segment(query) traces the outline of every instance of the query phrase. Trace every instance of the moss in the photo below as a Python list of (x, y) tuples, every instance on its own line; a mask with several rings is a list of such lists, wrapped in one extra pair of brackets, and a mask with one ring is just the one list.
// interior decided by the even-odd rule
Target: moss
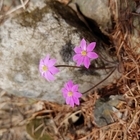
[(54, 0), (49, 1), (49, 0), (46, 1), (46, 6), (41, 9), (37, 8), (30, 12), (26, 11), (20, 14), (19, 17), (20, 21), (19, 19), (21, 25), (25, 27), (33, 27), (33, 28), (37, 26), (37, 23), (41, 21), (44, 15), (50, 11), (53, 11), (50, 13), (54, 13), (58, 16), (56, 17), (55, 17), (58, 21), (59, 23), (59, 18), (63, 18), (67, 23), (77, 28), (79, 28), (79, 24), (80, 26), (80, 30), (82, 27), (85, 32), (85, 27), (86, 27), (83, 22), (82, 23), (76, 15), (75, 11), (74, 11), (69, 7), (65, 5)]
[[(73, 10), (69, 7), (57, 1), (53, 0), (49, 1), (50, 0), (46, 0), (46, 6), (41, 9), (37, 8), (30, 12), (26, 11), (20, 14), (18, 18), (19, 18), (20, 25), (24, 27), (29, 27), (34, 28), (36, 27), (38, 22), (40, 22), (45, 14), (49, 12), (54, 13), (58, 16), (54, 16), (58, 21), (59, 23), (59, 19), (63, 19), (70, 25), (77, 28), (77, 29), (79, 29), (74, 32), (79, 32), (79, 30), (82, 34), (81, 35), (81, 39), (84, 35), (86, 39), (90, 41), (93, 41), (93, 37), (90, 32), (87, 31), (87, 28), (84, 23), (80, 20), (79, 19), (74, 10)], [(86, 29), (86, 34), (85, 32)]]
[(41, 21), (44, 15), (48, 10), (47, 6), (45, 6), (45, 7), (41, 9), (37, 8), (35, 9), (31, 12), (26, 11), (20, 14), (19, 17), (21, 20), (20, 19), (20, 24), (25, 27), (36, 27), (37, 23)]
[[(56, 2), (52, 0), (53, 1), (49, 1), (47, 0), (46, 5), (47, 6), (45, 6), (41, 9), (38, 8), (38, 7), (32, 11), (30, 12), (26, 11), (21, 13), (20, 15), (19, 13), (19, 17), (20, 21), (19, 19), (21, 25), (25, 27), (34, 27), (32, 28), (36, 27), (37, 23), (41, 21), (45, 13), (47, 13), (52, 10), (58, 13), (55, 14), (59, 13), (58, 11), (61, 9), (63, 12), (62, 8), (66, 7), (65, 6), (59, 3), (56, 4)], [(67, 11), (66, 8), (65, 10)]]

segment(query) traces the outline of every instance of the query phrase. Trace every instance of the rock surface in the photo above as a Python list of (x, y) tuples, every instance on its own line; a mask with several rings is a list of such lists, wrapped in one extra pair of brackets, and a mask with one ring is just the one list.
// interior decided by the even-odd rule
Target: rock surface
[[(113, 65), (117, 65), (116, 58), (110, 56), (107, 50), (104, 45), (91, 34), (87, 30), (83, 23), (78, 20), (73, 11), (57, 2), (53, 1), (47, 1), (47, 5), (43, 0), (38, 1), (34, 3), (34, 0), (30, 0), (28, 10), (20, 14), (16, 15), (12, 18), (8, 18), (0, 27), (0, 87), (10, 93), (20, 96), (43, 99), (43, 100), (54, 101), (60, 103), (65, 102), (62, 96), (61, 89), (63, 87), (64, 83), (71, 79), (76, 83), (79, 84), (79, 88), (81, 92), (84, 92), (105, 78), (109, 74), (110, 70), (105, 69), (105, 70), (101, 69), (97, 70), (90, 69), (88, 70), (84, 69), (64, 68), (59, 68), (60, 72), (56, 76), (56, 80), (53, 82), (49, 82), (44, 79), (40, 75), (38, 68), (39, 63), (40, 59), (44, 57), (48, 54), (51, 56), (49, 57), (57, 59), (57, 65), (76, 65), (72, 60), (73, 50), (74, 47), (79, 44), (81, 39), (84, 38), (90, 42), (95, 41), (97, 42), (96, 51), (100, 55), (99, 59), (92, 62), (93, 66), (100, 67)], [(99, 85), (100, 87), (114, 81), (114, 80), (118, 78), (120, 74), (116, 71), (104, 82)], [(105, 61), (102, 57), (104, 57), (107, 61)], [(108, 61), (111, 61), (114, 63), (110, 63)]]
[(124, 100), (124, 97), (120, 95), (113, 95), (111, 96), (107, 99), (103, 98), (98, 99), (95, 104), (94, 115), (95, 122), (98, 127), (102, 127), (110, 124), (116, 121), (112, 114), (114, 114), (119, 118), (123, 117), (122, 116), (122, 114), (117, 108), (117, 107), (121, 102), (121, 100)]
[(76, 4), (83, 15), (91, 19), (92, 19), (98, 24), (99, 28), (103, 31), (109, 31), (107, 30), (112, 29), (111, 13), (110, 10), (109, 5), (109, 1), (107, 0), (87, 0), (89, 1), (85, 0), (72, 0), (72, 1), (69, 5), (73, 7), (72, 3), (73, 4)]

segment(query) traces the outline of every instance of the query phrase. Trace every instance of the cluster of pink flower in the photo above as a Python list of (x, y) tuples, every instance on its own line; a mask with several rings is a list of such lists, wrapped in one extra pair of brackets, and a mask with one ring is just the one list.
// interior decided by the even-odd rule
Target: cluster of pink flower
[[(80, 45), (75, 47), (74, 50), (76, 54), (73, 56), (73, 60), (77, 63), (77, 66), (83, 65), (88, 69), (90, 65), (90, 61), (99, 57), (98, 56), (93, 50), (95, 48), (96, 44), (96, 42), (93, 42), (89, 44), (84, 40), (86, 39), (82, 39), (80, 43)], [(74, 107), (74, 104), (79, 105), (79, 99), (82, 95), (78, 90), (78, 85), (73, 83), (72, 80), (70, 80), (66, 83), (65, 84), (63, 88), (62, 87), (63, 96), (66, 100), (66, 104), (68, 104), (73, 107)], [(55, 74), (59, 72), (59, 70), (58, 68), (54, 66), (56, 62), (56, 59), (50, 59), (49, 55), (48, 54), (45, 58), (40, 60), (39, 69), (40, 72), (43, 77), (49, 81), (53, 81), (55, 79), (54, 76)]]

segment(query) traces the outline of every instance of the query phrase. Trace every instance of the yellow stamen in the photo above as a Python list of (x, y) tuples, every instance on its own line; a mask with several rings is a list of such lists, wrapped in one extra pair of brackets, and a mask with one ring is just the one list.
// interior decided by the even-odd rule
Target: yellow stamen
[(86, 56), (87, 52), (85, 51), (83, 51), (80, 53), (84, 56)]
[(48, 70), (47, 66), (44, 65), (42, 68), (43, 71), (47, 71)]
[(68, 92), (68, 96), (72, 97), (71, 96), (74, 94), (72, 92)]

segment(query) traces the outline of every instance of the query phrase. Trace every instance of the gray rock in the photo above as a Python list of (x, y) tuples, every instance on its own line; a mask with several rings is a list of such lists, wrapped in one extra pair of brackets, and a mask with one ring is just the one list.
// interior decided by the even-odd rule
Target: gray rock
[(94, 114), (94, 118), (95, 122), (98, 127), (102, 127), (112, 123), (116, 121), (114, 117), (113, 119), (113, 114), (114, 114), (119, 118), (123, 117), (122, 116), (122, 113), (116, 108), (119, 103), (124, 100), (124, 97), (120, 95), (111, 95), (108, 99), (102, 98), (98, 99), (95, 104)]
[[(53, 58), (57, 59), (57, 65), (76, 65), (72, 60), (73, 50), (74, 46), (78, 45), (83, 37), (89, 42), (93, 41), (97, 42), (96, 50), (98, 54), (103, 56), (105, 58), (103, 59), (100, 55), (99, 59), (92, 62), (93, 66), (99, 67), (117, 65), (116, 58), (109, 55), (108, 51), (104, 45), (91, 34), (87, 30), (82, 22), (80, 22), (73, 11), (57, 2), (53, 1), (45, 3), (43, 0), (37, 1), (31, 0), (28, 9), (20, 14), (15, 14), (13, 18), (8, 18), (0, 27), (0, 87), (10, 93), (20, 96), (24, 96), (33, 98), (37, 98), (50, 101), (54, 101), (60, 103), (65, 102), (62, 96), (61, 89), (63, 87), (64, 83), (71, 79), (72, 80), (79, 85), (80, 92), (84, 92), (105, 78), (109, 74), (110, 70), (104, 69), (93, 70), (93, 69), (85, 70), (87, 69), (59, 68), (60, 72), (55, 76), (56, 80), (53, 82), (47, 82), (44, 78), (40, 76), (39, 70), (38, 68), (40, 59), (44, 57), (48, 54)], [(98, 88), (116, 80), (120, 75), (116, 70), (107, 80), (99, 85)], [(114, 63), (110, 63), (108, 61), (111, 61)], [(106, 62), (104, 59), (108, 60)]]
[(92, 19), (98, 24), (99, 28), (103, 31), (107, 31), (111, 29), (112, 29), (111, 13), (110, 10), (109, 5), (109, 1), (107, 0), (87, 0), (89, 1), (85, 0), (72, 0), (72, 2), (68, 5), (74, 8), (75, 9), (73, 5), (74, 4), (76, 4), (83, 15), (91, 19)]

